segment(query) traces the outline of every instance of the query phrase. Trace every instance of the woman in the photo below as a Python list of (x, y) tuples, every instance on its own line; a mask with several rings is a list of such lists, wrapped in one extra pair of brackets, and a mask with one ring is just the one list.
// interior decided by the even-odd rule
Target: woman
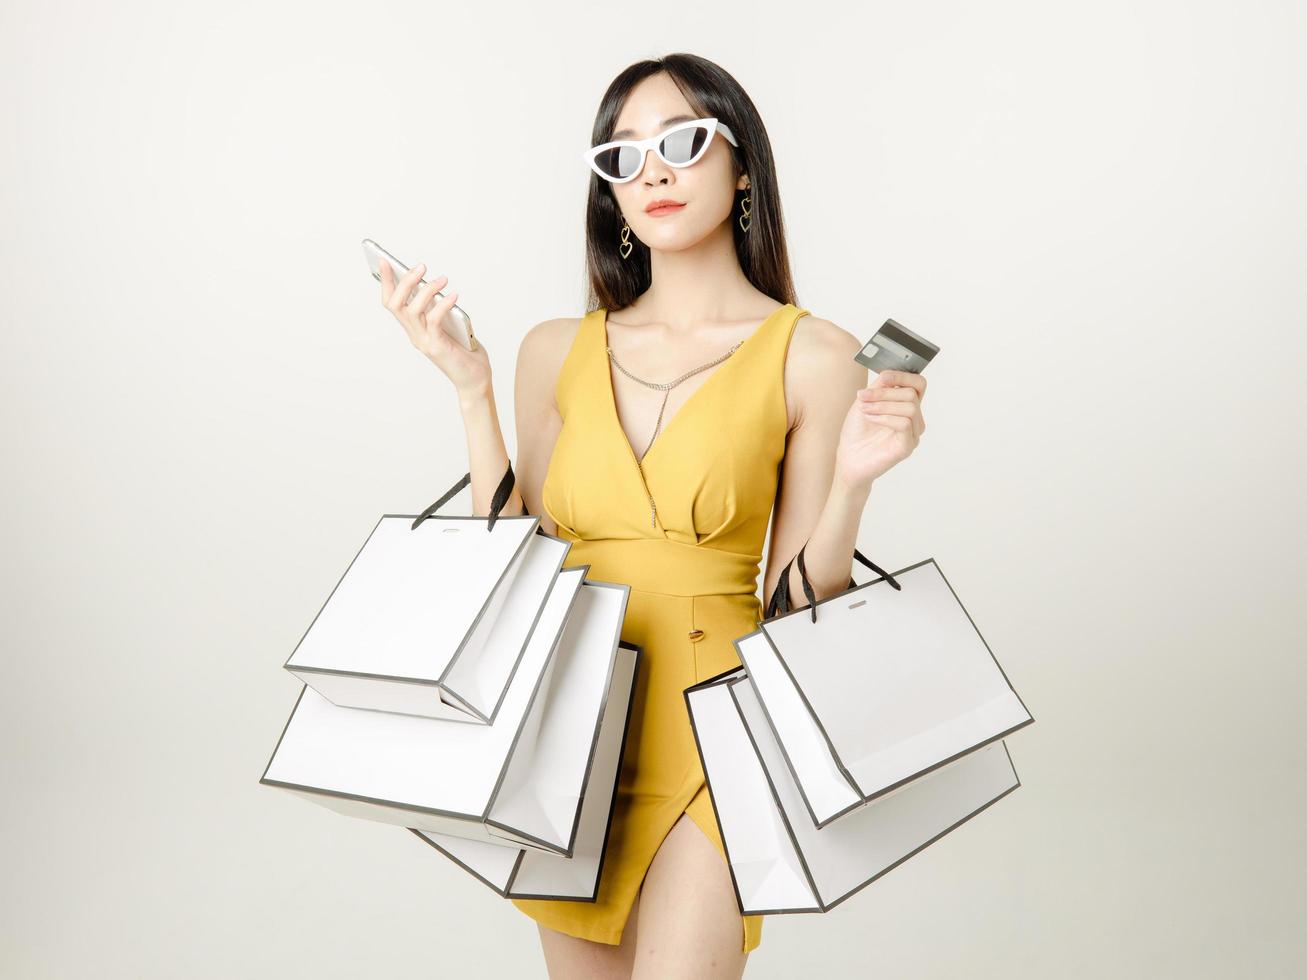
[(388, 267), (383, 272), (382, 298), (416, 345), (450, 378), (458, 392), (467, 435), (474, 514), (488, 514), (493, 494), (512, 473), (516, 481), (502, 512), (541, 514), (541, 529), (572, 542), (565, 566), (590, 565), (588, 577), (632, 586), (621, 636), (643, 650), (597, 902), (513, 900), (537, 924), (551, 978), (738, 978), (761, 935), (761, 916), (741, 916), (682, 696), (684, 688), (739, 664), (732, 640), (754, 630), (764, 611), (757, 593), (757, 570), (775, 504), (763, 594), (771, 596), (784, 568), (792, 596), (804, 595), (793, 558), (799, 553), (817, 600), (847, 589), (860, 517), (874, 480), (911, 453), (924, 429), (922, 376), (882, 371), (869, 388), (855, 336), (795, 305), (773, 159), (764, 127), (751, 100), (727, 72), (700, 57), (677, 54), (629, 66), (609, 85), (593, 126), (587, 228), (590, 313), (542, 322), (527, 332), (518, 355), (515, 387), (518, 454), (514, 475), (497, 418), (488, 352), (463, 350), (437, 326), (458, 292), (427, 305), (448, 279), (440, 275), (404, 304), (425, 268), (419, 265), (397, 284)]

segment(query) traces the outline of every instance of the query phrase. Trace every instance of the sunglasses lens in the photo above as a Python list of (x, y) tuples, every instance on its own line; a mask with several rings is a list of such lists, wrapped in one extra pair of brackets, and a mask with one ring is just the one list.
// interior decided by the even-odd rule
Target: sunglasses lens
[(704, 149), (709, 133), (707, 125), (699, 125), (679, 130), (671, 134), (662, 140), (659, 147), (664, 158), (674, 165), (684, 165), (695, 159)]
[(640, 163), (641, 153), (631, 146), (621, 146), (604, 151), (596, 156), (595, 161), (599, 169), (612, 178), (627, 178), (635, 172)]

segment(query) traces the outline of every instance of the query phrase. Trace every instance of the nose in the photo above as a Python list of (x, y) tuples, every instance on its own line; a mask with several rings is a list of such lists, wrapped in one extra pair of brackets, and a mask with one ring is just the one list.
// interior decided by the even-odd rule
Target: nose
[(640, 175), (646, 184), (665, 183), (672, 176), (671, 168), (667, 166), (651, 147), (645, 154)]

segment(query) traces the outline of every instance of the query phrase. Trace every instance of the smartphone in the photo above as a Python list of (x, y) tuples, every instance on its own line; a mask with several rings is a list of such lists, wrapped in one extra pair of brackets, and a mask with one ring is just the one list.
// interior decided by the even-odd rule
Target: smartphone
[[(478, 349), (470, 318), (465, 311), (456, 304), (446, 312), (441, 321), (441, 326), (445, 333), (467, 350), (474, 351)], [(397, 281), (409, 272), (410, 268), (371, 239), (363, 239), (362, 245), (373, 279), (381, 282), (381, 266), (380, 262), (383, 257), (391, 267)], [(427, 284), (427, 280), (421, 279), (415, 286), (408, 299), (409, 302), (423, 286)], [(437, 289), (433, 296), (438, 297), (445, 295)]]
[(892, 319), (887, 319), (876, 333), (854, 357), (857, 362), (873, 371), (895, 370), (920, 374), (939, 351), (939, 347), (904, 327)]

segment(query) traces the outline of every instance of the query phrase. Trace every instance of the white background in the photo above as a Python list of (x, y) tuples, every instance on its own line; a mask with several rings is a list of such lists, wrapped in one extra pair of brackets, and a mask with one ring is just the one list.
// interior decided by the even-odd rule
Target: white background
[(604, 87), (627, 63), (681, 49), (714, 59), (739, 79), (759, 107), (774, 145), (800, 304), (864, 339), (889, 315), (941, 345), (924, 407), (930, 427), (916, 453), (872, 490), (858, 547), (889, 569), (935, 557), (1037, 720), (1008, 741), (1023, 787), (826, 915), (769, 917), (749, 977), (1288, 977), (1301, 968), (1304, 642), (1303, 399), (1307, 20), (1301, 3), (599, 4), (8, 3), (0, 12), (4, 525), (0, 973), (9, 978), (545, 976), (535, 923), (406, 831), (346, 818), (257, 783), (299, 689), (281, 666), (380, 513), (420, 510), (466, 472), (466, 449), (453, 389), (381, 308), (358, 244), (366, 236), (451, 278), (491, 354), (511, 452), (513, 359), (523, 333), (542, 318), (583, 313), (583, 150)]

